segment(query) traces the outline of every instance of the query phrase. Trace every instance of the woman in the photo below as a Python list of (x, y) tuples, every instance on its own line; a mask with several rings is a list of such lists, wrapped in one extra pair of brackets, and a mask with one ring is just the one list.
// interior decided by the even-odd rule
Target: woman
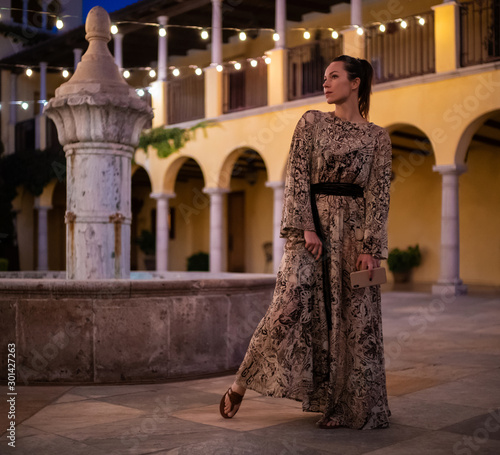
[(302, 402), (303, 411), (322, 412), (324, 417), (317, 424), (322, 428), (346, 427), (360, 429), (388, 427), (390, 413), (387, 400), (381, 321), (380, 286), (351, 289), (350, 273), (356, 270), (376, 268), (387, 255), (387, 223), (391, 169), (391, 143), (387, 130), (367, 121), (373, 71), (368, 61), (342, 55), (336, 58), (326, 69), (323, 86), (327, 104), (335, 104), (335, 112), (308, 111), (300, 119), (294, 133), (288, 162), (281, 229), (281, 236), (287, 239), (272, 302), (266, 314), (257, 327), (235, 380), (221, 400), (220, 411), (225, 418), (232, 418), (238, 410), (247, 387), (264, 395), (294, 399)]

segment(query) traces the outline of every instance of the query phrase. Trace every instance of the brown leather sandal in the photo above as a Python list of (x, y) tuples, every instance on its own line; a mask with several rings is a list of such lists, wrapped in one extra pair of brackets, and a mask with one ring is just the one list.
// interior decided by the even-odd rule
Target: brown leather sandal
[(238, 393), (233, 391), (231, 387), (229, 387), (228, 391), (224, 394), (221, 400), (220, 405), (220, 413), (223, 417), (228, 419), (234, 417), (236, 414), (238, 410), (236, 410), (235, 414), (232, 416), (230, 416), (224, 412), (226, 394), (229, 398), (231, 403), (231, 408), (229, 412), (232, 412), (235, 406), (241, 403), (243, 399), (243, 395), (239, 394)]

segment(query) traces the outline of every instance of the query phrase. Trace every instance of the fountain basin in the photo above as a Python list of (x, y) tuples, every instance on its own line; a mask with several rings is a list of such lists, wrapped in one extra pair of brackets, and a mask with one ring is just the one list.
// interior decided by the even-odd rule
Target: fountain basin
[[(237, 368), (243, 359), (250, 338), (271, 301), (276, 279), (275, 275), (195, 272), (148, 272), (133, 274), (131, 280), (107, 280), (73, 281), (63, 280), (64, 272), (22, 272), (18, 274), (6, 273), (0, 274), (0, 331), (4, 353), (8, 343), (16, 343), (17, 382), (107, 383), (149, 381), (225, 372)], [(7, 380), (7, 358), (3, 355), (0, 361), (0, 380)], [(25, 273), (29, 276), (51, 276), (52, 278), (25, 278)]]

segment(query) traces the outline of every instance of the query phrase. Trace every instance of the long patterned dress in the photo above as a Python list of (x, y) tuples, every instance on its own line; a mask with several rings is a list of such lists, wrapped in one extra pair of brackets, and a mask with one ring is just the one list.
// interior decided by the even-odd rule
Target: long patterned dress
[[(391, 169), (391, 142), (386, 130), (372, 123), (352, 123), (320, 111), (308, 111), (300, 119), (295, 130), (288, 159), (281, 230), (281, 236), (287, 238), (283, 257), (279, 269), (272, 303), (254, 333), (243, 361), (236, 375), (236, 384), (268, 396), (289, 398), (302, 402), (303, 411), (324, 412), (323, 422), (333, 417), (343, 426), (359, 429), (367, 429), (388, 426), (390, 412), (387, 401), (382, 332), (380, 286), (372, 286), (360, 289), (350, 289), (350, 273), (356, 270), (356, 261), (360, 253), (370, 253), (376, 258), (385, 259), (387, 255), (387, 223)], [(328, 330), (323, 293), (321, 260), (316, 260), (305, 247), (303, 230), (315, 230), (311, 209), (310, 185), (319, 182), (338, 182), (359, 184), (364, 190), (364, 198), (327, 195), (315, 195), (323, 234), (328, 252), (328, 267), (330, 275), (332, 331)]]

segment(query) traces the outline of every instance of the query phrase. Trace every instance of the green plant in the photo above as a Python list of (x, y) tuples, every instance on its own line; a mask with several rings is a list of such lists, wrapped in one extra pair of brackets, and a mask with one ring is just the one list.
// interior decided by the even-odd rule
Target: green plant
[(0, 258), (0, 271), (7, 271), (8, 269), (8, 259), (4, 258)]
[(150, 256), (154, 255), (156, 251), (156, 243), (155, 234), (148, 230), (142, 230), (140, 236), (135, 239), (135, 243), (139, 246), (140, 249), (145, 255)]
[(140, 137), (138, 147), (143, 149), (147, 153), (149, 145), (156, 147), (159, 158), (164, 158), (181, 149), (189, 141), (195, 137), (195, 131), (200, 128), (203, 128), (205, 135), (206, 133), (205, 129), (208, 127), (215, 126), (215, 122), (203, 121), (188, 128), (170, 128), (158, 127), (143, 131)]
[(188, 257), (187, 262), (187, 271), (209, 271), (209, 254), (204, 252), (198, 252)]
[(390, 251), (387, 259), (390, 272), (402, 273), (410, 271), (414, 267), (420, 265), (421, 261), (421, 255), (418, 244), (413, 247), (409, 246), (406, 250), (401, 250), (397, 248)]

